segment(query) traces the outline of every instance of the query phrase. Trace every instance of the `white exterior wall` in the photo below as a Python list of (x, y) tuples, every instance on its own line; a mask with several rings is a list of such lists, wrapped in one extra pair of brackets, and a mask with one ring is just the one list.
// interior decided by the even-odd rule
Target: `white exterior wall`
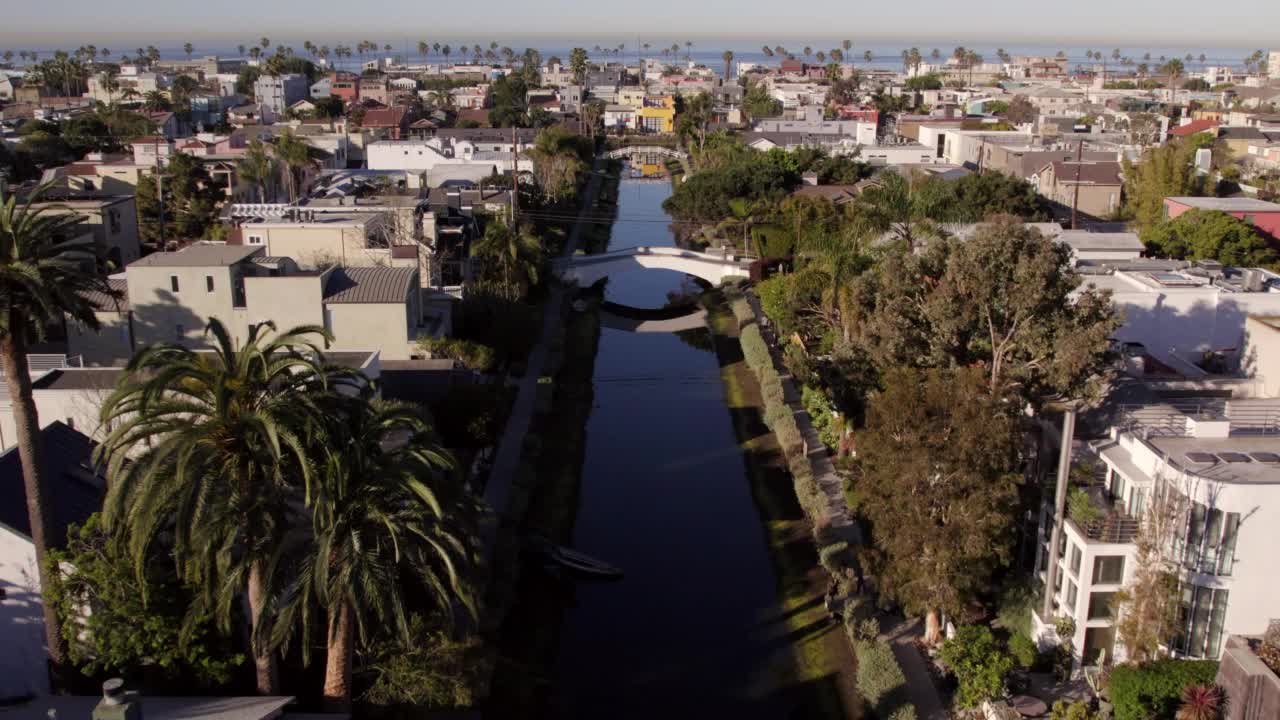
[(375, 303), (333, 303), (325, 305), (325, 325), (335, 336), (334, 350), (378, 350), (383, 360), (405, 360), (410, 358), (416, 338), (411, 335), (411, 328), (416, 325), (416, 315), (411, 316), (412, 306)]
[(1172, 348), (1181, 354), (1213, 349), (1240, 348), (1244, 342), (1245, 322), (1249, 315), (1280, 315), (1280, 292), (1224, 293), (1213, 290), (1165, 288), (1161, 290), (1138, 290), (1139, 284), (1133, 283), (1134, 291), (1117, 290), (1112, 297), (1113, 303), (1124, 313), (1124, 323), (1115, 336), (1121, 340), (1141, 342), (1149, 347), (1163, 351)]
[(1268, 324), (1257, 318), (1249, 317), (1245, 324), (1245, 338), (1241, 355), (1241, 369), (1247, 375), (1261, 382), (1261, 397), (1280, 397), (1280, 329)]
[(7, 527), (0, 524), (0, 586), (4, 591), (4, 597), (0, 599), (0, 644), (4, 649), (0, 654), (0, 696), (47, 695), (50, 691), (46, 666), (46, 654), (40, 585), (34, 547), (30, 539)]

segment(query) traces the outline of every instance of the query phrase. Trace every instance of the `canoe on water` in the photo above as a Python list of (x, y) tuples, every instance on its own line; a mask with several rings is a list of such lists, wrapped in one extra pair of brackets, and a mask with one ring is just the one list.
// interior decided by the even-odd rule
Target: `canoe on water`
[(620, 569), (603, 561), (575, 550), (558, 545), (545, 538), (535, 536), (525, 539), (525, 550), (541, 557), (550, 565), (570, 572), (576, 575), (588, 578), (606, 580), (620, 579), (623, 575)]

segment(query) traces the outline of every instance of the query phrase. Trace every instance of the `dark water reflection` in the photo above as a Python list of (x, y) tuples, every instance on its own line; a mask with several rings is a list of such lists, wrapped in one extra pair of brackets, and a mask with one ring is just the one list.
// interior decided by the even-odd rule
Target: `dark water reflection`
[[(622, 567), (627, 576), (619, 583), (579, 586), (565, 620), (555, 684), (557, 716), (574, 718), (781, 717), (774, 700), (762, 699), (781, 671), (775, 665), (788, 654), (770, 639), (769, 616), (777, 614), (775, 577), (724, 399), (716, 357), (670, 334), (635, 334), (603, 329), (595, 369), (595, 407), (588, 423), (588, 441), (574, 541), (578, 548)], [(673, 245), (661, 204), (671, 191), (667, 184), (625, 182), (621, 188), (619, 213), (611, 247)], [(685, 278), (672, 271), (640, 270), (609, 280), (607, 299), (636, 307), (659, 307)]]

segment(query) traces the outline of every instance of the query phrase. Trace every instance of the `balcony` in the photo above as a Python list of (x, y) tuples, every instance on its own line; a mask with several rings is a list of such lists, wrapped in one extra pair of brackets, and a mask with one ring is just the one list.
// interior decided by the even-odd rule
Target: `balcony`
[(1119, 544), (1127, 544), (1135, 541), (1140, 528), (1140, 521), (1121, 509), (1102, 483), (1091, 479), (1084, 482), (1074, 480), (1068, 496), (1067, 518), (1082, 536), (1093, 542)]

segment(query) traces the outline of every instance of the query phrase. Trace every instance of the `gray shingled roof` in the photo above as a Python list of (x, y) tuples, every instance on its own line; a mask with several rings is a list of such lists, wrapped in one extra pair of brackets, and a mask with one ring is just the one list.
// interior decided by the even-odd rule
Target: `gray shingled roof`
[(324, 287), (324, 303), (403, 303), (416, 280), (417, 271), (411, 268), (365, 267), (338, 267), (330, 274)]
[(113, 311), (126, 312), (130, 309), (127, 291), (127, 281), (123, 279), (108, 279), (107, 283), (111, 290), (119, 293), (119, 297), (113, 297), (102, 291), (91, 291), (81, 294), (98, 311)]
[[(58, 420), (40, 430), (41, 452), (44, 458), (44, 477), (52, 504), (51, 513), (53, 525), (49, 530), (49, 542), (57, 547), (65, 546), (68, 526), (84, 523), (91, 514), (101, 509), (105, 483), (92, 465), (91, 456), (95, 445), (91, 439)], [(30, 537), (30, 525), (27, 511), (24, 474), (16, 445), (0, 456), (0, 523), (25, 536)]]
[(160, 267), (200, 267), (232, 265), (256, 254), (263, 252), (263, 248), (254, 246), (208, 244), (194, 244), (178, 251), (154, 253), (132, 263), (133, 266)]

